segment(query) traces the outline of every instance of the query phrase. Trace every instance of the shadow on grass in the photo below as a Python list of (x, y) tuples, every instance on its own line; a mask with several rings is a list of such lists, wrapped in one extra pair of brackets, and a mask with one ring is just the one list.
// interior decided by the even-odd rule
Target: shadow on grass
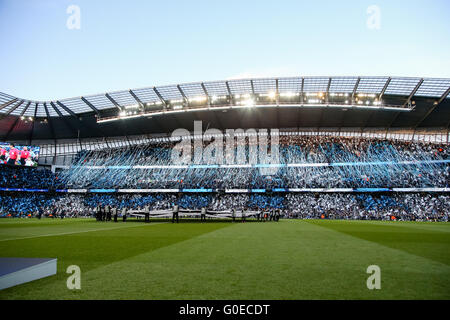
[(346, 223), (342, 221), (335, 223), (331, 220), (304, 220), (309, 223), (326, 228), (365, 240), (370, 241), (392, 248), (400, 250), (445, 264), (450, 266), (450, 233), (444, 232), (434, 229), (432, 224), (428, 224), (426, 229), (409, 228), (404, 224), (395, 225), (395, 222), (386, 222), (386, 225), (378, 223), (376, 224), (368, 222), (358, 221), (359, 222), (349, 221)]

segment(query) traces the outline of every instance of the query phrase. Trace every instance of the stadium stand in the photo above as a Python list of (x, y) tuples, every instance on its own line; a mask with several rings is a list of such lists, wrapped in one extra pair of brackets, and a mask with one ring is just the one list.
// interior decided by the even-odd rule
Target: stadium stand
[(448, 221), (450, 209), (450, 196), (435, 194), (409, 193), (405, 194), (344, 194), (340, 193), (328, 194), (309, 194), (257, 195), (242, 194), (224, 195), (212, 194), (207, 196), (198, 194), (186, 195), (92, 195), (71, 195), (59, 196), (43, 194), (22, 193), (11, 195), (0, 195), (1, 204), (0, 209), (0, 215), (4, 217), (10, 215), (14, 217), (37, 217), (40, 211), (43, 216), (66, 217), (93, 217), (95, 213), (95, 208), (98, 204), (133, 210), (142, 210), (146, 205), (150, 205), (150, 210), (170, 210), (174, 202), (184, 209), (199, 209), (204, 207), (212, 211), (224, 211), (230, 208), (252, 210), (261, 210), (280, 209), (283, 218), (321, 219), (319, 218), (338, 219), (391, 220), (393, 216), (398, 220), (409, 221), (413, 220), (428, 221)]
[[(302, 188), (429, 187), (449, 187), (449, 164), (445, 162), (448, 158), (448, 146), (429, 143), (416, 143), (375, 139), (322, 137), (282, 137), (279, 164), (302, 164), (308, 167), (294, 168), (282, 167), (272, 176), (263, 176), (258, 168), (208, 168), (176, 169), (164, 167), (170, 165), (170, 153), (174, 143), (149, 144), (140, 146), (126, 147), (79, 153), (71, 167), (56, 174), (47, 169), (13, 168), (4, 166), (0, 172), (0, 187), (7, 189), (45, 189), (51, 193), (21, 192), (3, 192), (0, 196), (1, 204), (0, 215), (21, 217), (36, 216), (40, 213), (44, 216), (64, 217), (93, 216), (96, 205), (107, 205), (121, 209), (141, 210), (148, 205), (151, 210), (170, 210), (175, 203), (184, 209), (198, 210), (204, 207), (214, 211), (222, 211), (231, 209), (260, 210), (280, 209), (283, 217), (288, 218), (374, 219), (429, 220), (447, 221), (450, 210), (450, 196), (438, 194), (404, 193), (387, 194), (361, 193), (324, 193), (222, 194), (218, 193), (200, 194), (196, 193), (190, 194), (98, 194), (79, 195), (54, 192), (59, 189), (82, 188), (132, 188), (137, 189), (161, 188), (244, 188), (249, 189)], [(134, 167), (143, 165), (161, 167), (144, 169)], [(356, 164), (345, 166), (330, 166), (335, 163)], [(314, 164), (326, 164), (316, 168)]]
[[(170, 167), (171, 161), (170, 153), (174, 145), (150, 145), (116, 148), (100, 151), (94, 151), (77, 156), (78, 160), (68, 169), (62, 172), (58, 178), (69, 188), (200, 188), (238, 188), (342, 188), (365, 187), (446, 187), (449, 180), (448, 151), (446, 146), (429, 143), (418, 143), (396, 142), (376, 139), (319, 137), (297, 137), (289, 136), (282, 139), (280, 149), (280, 168), (275, 175), (264, 175), (259, 168), (218, 168), (203, 166), (199, 168), (193, 167), (178, 169)], [(249, 149), (247, 144), (246, 157), (249, 158)], [(290, 167), (286, 165), (303, 165), (299, 167)]]
[[(151, 210), (164, 212), (178, 205), (186, 214), (206, 208), (215, 212), (228, 212), (233, 209), (251, 212), (279, 209), (284, 218), (373, 219), (429, 220), (448, 221), (450, 168), (448, 111), (450, 90), (450, 79), (376, 77), (293, 77), (287, 78), (252, 79), (183, 84), (164, 87), (154, 87), (48, 102), (30, 101), (0, 93), (0, 132), (3, 141), (21, 143), (34, 149), (40, 166), (35, 168), (0, 166), (0, 216), (23, 217), (42, 215), (55, 217), (94, 216), (97, 206), (111, 206), (141, 213), (147, 207)], [(173, 154), (180, 156), (178, 147), (183, 138), (170, 136), (174, 129), (183, 129), (189, 135), (193, 134), (192, 125), (194, 119), (203, 121), (218, 131), (243, 128), (246, 133), (235, 139), (230, 149), (220, 149), (224, 156), (221, 161), (213, 144), (223, 137), (212, 134), (198, 144), (191, 135), (188, 147), (194, 162), (173, 163)], [(252, 129), (277, 128), (278, 152), (274, 151), (274, 136), (257, 145), (249, 133)], [(261, 155), (262, 150), (270, 150), (266, 163), (254, 153)], [(210, 150), (210, 158), (197, 159), (203, 150)]]

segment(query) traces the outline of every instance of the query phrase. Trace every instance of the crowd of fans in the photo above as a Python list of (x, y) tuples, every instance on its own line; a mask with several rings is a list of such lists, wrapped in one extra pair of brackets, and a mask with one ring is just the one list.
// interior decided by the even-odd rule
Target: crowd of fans
[(291, 218), (320, 218), (324, 217), (334, 219), (393, 220), (417, 220), (426, 221), (430, 220), (437, 221), (448, 221), (450, 213), (450, 196), (446, 195), (439, 195), (412, 193), (400, 193), (385, 195), (376, 195), (367, 193), (355, 194), (350, 194), (340, 193), (338, 194), (321, 194), (321, 196), (292, 194), (287, 194), (287, 201), (290, 205), (286, 215)]
[(46, 169), (17, 167), (2, 166), (0, 169), (0, 187), (7, 188), (20, 188), (39, 189), (44, 188), (46, 189), (51, 188), (55, 188), (59, 185), (62, 185), (58, 181), (58, 177), (50, 170)]
[[(0, 187), (15, 188), (45, 188), (49, 189), (104, 188), (148, 189), (155, 188), (212, 188), (216, 189), (235, 188), (341, 188), (382, 187), (448, 187), (450, 179), (450, 164), (442, 161), (450, 160), (448, 146), (417, 142), (390, 141), (364, 138), (341, 138), (322, 136), (280, 136), (279, 157), (275, 160), (282, 167), (272, 168), (267, 172), (260, 167), (228, 168), (173, 168), (163, 167), (129, 168), (135, 166), (172, 166), (171, 153), (174, 144), (166, 143), (108, 149), (100, 151), (80, 152), (70, 168), (55, 174), (48, 170), (34, 170), (27, 168), (12, 168), (4, 167), (0, 172)], [(241, 148), (237, 146), (232, 151), (235, 159), (239, 158), (238, 153), (242, 151), (248, 162), (251, 146), (249, 142)], [(286, 167), (285, 164), (300, 164), (296, 167)]]
[[(371, 219), (436, 220), (448, 221), (450, 196), (438, 194), (402, 193), (379, 194), (361, 193), (278, 193), (270, 194), (262, 193), (216, 194), (212, 193), (158, 194), (82, 194), (54, 193), (58, 189), (97, 188), (158, 189), (171, 188), (256, 189), (297, 188), (432, 187), (449, 187), (450, 171), (448, 145), (439, 145), (431, 143), (396, 141), (362, 138), (341, 138), (325, 136), (280, 136), (276, 164), (282, 164), (269, 174), (258, 167), (223, 168), (199, 167), (180, 168), (166, 167), (172, 165), (171, 153), (176, 143), (168, 142), (129, 147), (113, 148), (97, 151), (83, 151), (78, 154), (70, 168), (56, 174), (47, 169), (15, 168), (2, 166), (0, 173), (0, 188), (49, 189), (50, 192), (20, 193), (0, 192), (0, 216), (49, 216), (53, 217), (82, 216), (92, 216), (96, 205), (108, 205), (120, 209), (139, 210), (148, 205), (152, 210), (169, 209), (175, 204), (186, 209), (207, 208), (214, 211), (237, 209), (253, 210), (280, 209), (285, 218)], [(247, 163), (257, 164), (258, 160), (253, 159), (254, 140), (240, 140), (230, 149), (224, 150), (226, 159), (239, 159), (242, 152)], [(207, 160), (195, 164), (211, 163)], [(269, 145), (256, 146), (265, 149)], [(293, 167), (286, 164), (299, 164)], [(158, 168), (148, 166), (167, 166)], [(146, 166), (140, 169), (134, 166)]]
[(25, 217), (43, 216), (48, 217), (93, 217), (97, 206), (110, 206), (118, 209), (137, 210), (142, 210), (147, 206), (152, 210), (171, 209), (176, 203), (181, 209), (198, 210), (205, 208), (211, 211), (247, 210), (258, 211), (274, 209), (280, 209), (283, 218), (321, 219), (319, 218), (336, 219), (395, 220), (448, 221), (450, 213), (450, 196), (441, 194), (401, 193), (390, 194), (348, 193), (315, 193), (257, 194), (149, 194), (142, 195), (130, 194), (102, 194), (86, 195), (74, 194), (56, 195), (29, 193), (19, 193), (12, 195), (0, 194), (0, 216)]
[[(62, 173), (60, 178), (70, 188), (212, 188), (220, 189), (231, 188), (320, 188), (395, 187), (446, 187), (450, 178), (449, 163), (435, 161), (447, 160), (449, 153), (448, 146), (430, 143), (397, 141), (363, 138), (341, 138), (326, 136), (280, 136), (277, 157), (269, 153), (272, 158), (271, 162), (281, 166), (276, 168), (246, 167), (209, 168), (205, 166), (194, 168), (181, 168), (153, 167), (174, 165), (170, 154), (177, 149), (174, 143), (151, 144), (142, 146), (115, 148), (100, 151), (84, 152), (78, 156), (71, 168)], [(224, 147), (222, 164), (262, 164), (259, 151), (270, 149), (267, 144), (253, 146), (251, 138), (242, 145), (236, 142), (232, 149)], [(191, 161), (187, 164), (212, 164), (210, 157), (195, 162), (194, 153), (201, 153), (191, 145)], [(134, 166), (154, 166), (150, 168), (129, 168)], [(292, 164), (303, 165), (296, 167), (285, 167)], [(235, 161), (226, 162), (231, 159)]]

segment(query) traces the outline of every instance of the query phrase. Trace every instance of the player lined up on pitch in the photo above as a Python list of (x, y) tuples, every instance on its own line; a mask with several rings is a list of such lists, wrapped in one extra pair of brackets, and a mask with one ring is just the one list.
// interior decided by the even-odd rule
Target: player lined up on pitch
[(131, 210), (125, 207), (120, 210), (115, 206), (98, 204), (95, 210), (95, 217), (97, 221), (109, 222), (110, 221), (118, 222), (119, 217), (122, 217), (122, 221), (126, 222), (128, 216), (134, 217), (138, 220), (144, 219), (144, 223), (150, 223), (150, 218), (171, 219), (172, 223), (179, 223), (181, 217), (187, 218), (190, 220), (200, 218), (200, 222), (206, 222), (207, 218), (211, 220), (217, 220), (217, 219), (246, 222), (248, 218), (253, 218), (253, 220), (262, 222), (271, 221), (279, 221), (282, 212), (278, 209), (248, 210), (248, 208), (238, 209), (232, 208), (231, 210), (215, 211), (209, 210), (205, 207), (203, 207), (199, 210), (195, 209), (180, 209), (178, 204), (172, 204), (172, 209), (160, 210), (150, 210), (150, 206), (146, 205), (143, 209)]

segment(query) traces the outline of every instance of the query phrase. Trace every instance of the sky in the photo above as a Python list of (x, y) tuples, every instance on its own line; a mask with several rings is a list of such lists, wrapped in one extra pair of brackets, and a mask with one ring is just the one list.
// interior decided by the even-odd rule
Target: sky
[(450, 77), (450, 0), (359, 0), (355, 1), (249, 0), (158, 0), (115, 0), (0, 0), (0, 91), (22, 98), (43, 101), (135, 88), (190, 82), (256, 77), (293, 76), (387, 76)]

